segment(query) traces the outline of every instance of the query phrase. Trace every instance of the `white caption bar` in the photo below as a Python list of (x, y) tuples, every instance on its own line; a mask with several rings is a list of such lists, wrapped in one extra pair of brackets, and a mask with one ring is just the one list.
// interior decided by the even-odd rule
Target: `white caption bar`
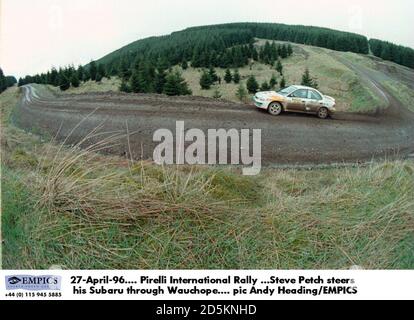
[(0, 274), (0, 299), (23, 300), (48, 300), (52, 299), (79, 300), (189, 300), (328, 300), (346, 299), (354, 300), (377, 299), (381, 300), (395, 299), (410, 300), (414, 298), (414, 271), (270, 271), (84, 271), (65, 271), (57, 270), (35, 271), (8, 271), (2, 270)]

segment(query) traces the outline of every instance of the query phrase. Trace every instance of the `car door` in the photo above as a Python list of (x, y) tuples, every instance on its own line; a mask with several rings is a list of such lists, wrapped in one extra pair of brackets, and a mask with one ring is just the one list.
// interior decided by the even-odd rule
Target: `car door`
[(319, 109), (322, 104), (323, 97), (316, 91), (314, 90), (308, 90), (308, 97), (306, 105), (306, 111), (309, 112), (313, 113), (317, 113)]
[(308, 90), (306, 89), (299, 89), (289, 95), (289, 99), (287, 105), (287, 109), (288, 111), (299, 112), (305, 112), (306, 110), (306, 105), (308, 98)]

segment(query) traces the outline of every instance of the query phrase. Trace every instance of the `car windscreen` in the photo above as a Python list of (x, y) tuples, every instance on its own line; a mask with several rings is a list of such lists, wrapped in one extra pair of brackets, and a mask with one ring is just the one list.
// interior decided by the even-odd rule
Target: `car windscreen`
[(285, 88), (277, 92), (280, 94), (284, 96), (286, 96), (290, 94), (296, 90), (297, 88), (293, 86), (292, 86)]

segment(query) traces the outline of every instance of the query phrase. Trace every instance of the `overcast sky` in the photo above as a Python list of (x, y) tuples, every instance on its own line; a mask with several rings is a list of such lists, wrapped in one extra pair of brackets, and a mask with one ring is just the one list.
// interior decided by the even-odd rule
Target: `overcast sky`
[(135, 40), (149, 36), (166, 34), (192, 26), (232, 22), (273, 22), (322, 26), (345, 31), (350, 31), (412, 47), (414, 48), (414, 38), (412, 30), (414, 14), (414, 2), (410, 0), (296, 0), (295, 2), (283, 0), (151, 0), (147, 1), (125, 0), (0, 0), (1, 5), (0, 18), (0, 65), (5, 73), (20, 76), (45, 71), (52, 66), (60, 66), (70, 64), (83, 64), (98, 58)]

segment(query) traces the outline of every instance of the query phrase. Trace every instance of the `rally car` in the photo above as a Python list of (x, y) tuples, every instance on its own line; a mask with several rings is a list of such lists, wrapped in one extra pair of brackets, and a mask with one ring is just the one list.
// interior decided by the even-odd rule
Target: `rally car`
[(334, 98), (324, 95), (316, 89), (309, 87), (297, 85), (293, 85), (278, 91), (258, 92), (253, 99), (257, 108), (267, 110), (270, 114), (275, 116), (279, 115), (283, 112), (297, 112), (315, 114), (322, 119), (326, 119), (336, 111), (335, 107), (336, 103)]

